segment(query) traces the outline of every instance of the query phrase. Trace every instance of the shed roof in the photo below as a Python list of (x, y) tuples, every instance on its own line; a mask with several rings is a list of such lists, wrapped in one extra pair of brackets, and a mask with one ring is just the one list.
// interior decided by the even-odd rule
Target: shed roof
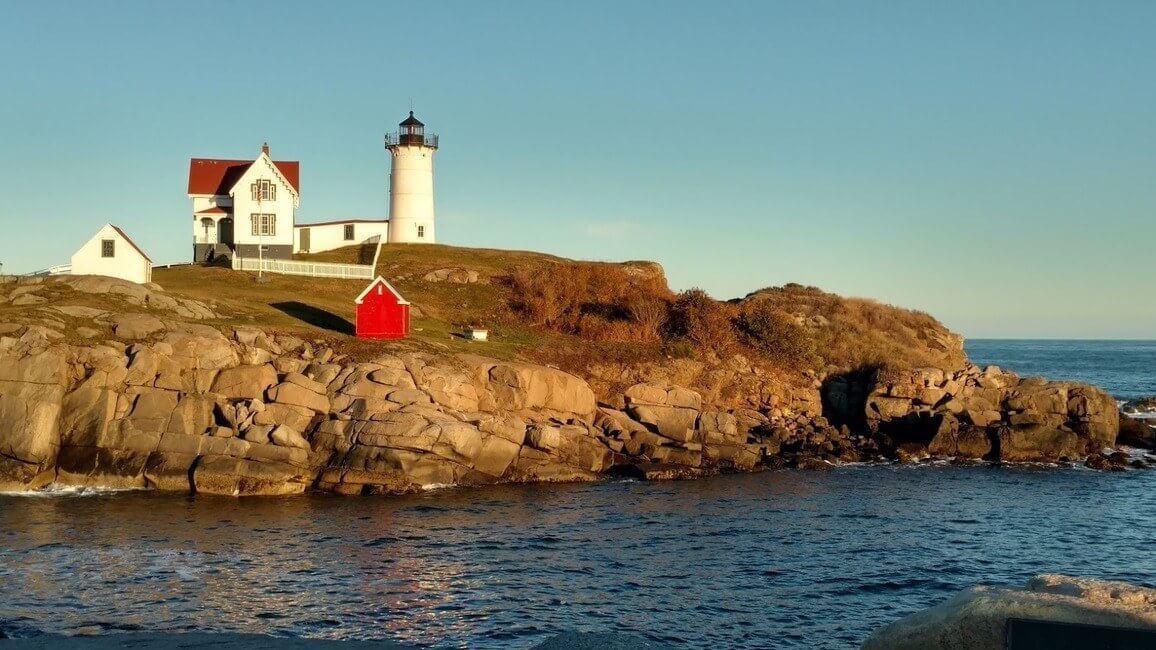
[(355, 300), (355, 304), (362, 304), (364, 300), (377, 285), (383, 285), (397, 298), (398, 304), (409, 305), (410, 303), (402, 297), (400, 293), (387, 281), (381, 276), (377, 276)]
[[(112, 228), (135, 250), (147, 261), (152, 262), (151, 258), (118, 226), (111, 224), (105, 224)], [(99, 232), (95, 236), (99, 236)]]

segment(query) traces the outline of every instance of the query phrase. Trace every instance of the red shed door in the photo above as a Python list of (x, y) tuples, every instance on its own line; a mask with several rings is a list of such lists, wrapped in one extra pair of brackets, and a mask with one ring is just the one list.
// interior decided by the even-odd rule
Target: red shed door
[[(381, 287), (377, 287), (364, 301), (358, 308), (358, 333), (363, 336), (369, 336), (389, 338), (400, 338), (407, 335), (407, 311), (406, 306), (394, 303), (392, 295)], [(380, 296), (377, 291), (383, 291)]]

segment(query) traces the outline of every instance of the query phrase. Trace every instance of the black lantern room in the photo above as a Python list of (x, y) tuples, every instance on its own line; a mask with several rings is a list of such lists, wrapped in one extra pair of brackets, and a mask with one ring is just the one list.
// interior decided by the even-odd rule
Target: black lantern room
[(387, 134), (385, 140), (386, 147), (397, 146), (423, 146), (435, 148), (438, 146), (438, 136), (434, 134), (426, 134), (424, 130), (424, 124), (414, 116), (411, 110), (408, 117), (399, 124), (398, 132), (394, 134)]

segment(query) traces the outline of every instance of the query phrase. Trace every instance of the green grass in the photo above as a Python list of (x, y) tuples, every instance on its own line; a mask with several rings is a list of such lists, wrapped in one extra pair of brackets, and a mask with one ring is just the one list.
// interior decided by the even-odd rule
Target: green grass
[[(186, 266), (155, 270), (153, 280), (172, 294), (190, 297), (212, 304), (218, 312), (227, 315), (221, 324), (250, 325), (311, 338), (324, 338), (352, 357), (366, 357), (385, 350), (418, 349), (482, 354), (501, 359), (528, 359), (527, 352), (542, 345), (549, 348), (559, 344), (559, 335), (537, 332), (518, 323), (508, 310), (508, 296), (502, 279), (515, 265), (545, 265), (561, 259), (536, 253), (460, 248), (439, 245), (383, 246), (377, 270), (416, 307), (409, 340), (397, 342), (359, 340), (348, 331), (355, 319), (354, 298), (366, 287), (366, 281), (265, 274), (263, 283), (258, 283), (256, 274), (216, 267)], [(483, 282), (468, 284), (424, 281), (425, 274), (441, 268), (461, 268), (477, 271)], [(297, 257), (314, 261), (358, 263), (361, 252), (356, 246), (324, 253)], [(461, 336), (466, 325), (491, 329), (489, 342), (472, 342)]]
[[(562, 331), (579, 331), (530, 325), (528, 315), (513, 310), (518, 297), (509, 280), (515, 269), (526, 269), (532, 277), (563, 279), (559, 265), (570, 261), (542, 253), (429, 245), (385, 245), (381, 250), (376, 273), (388, 279), (414, 307), (410, 339), (394, 342), (360, 340), (350, 334), (355, 312), (354, 299), (368, 283), (363, 281), (266, 274), (267, 282), (257, 284), (255, 275), (222, 268), (191, 266), (155, 270), (153, 280), (170, 292), (209, 302), (226, 317), (222, 323), (251, 325), (330, 341), (336, 348), (356, 358), (376, 355), (385, 350), (422, 349), (431, 351), (476, 353), (503, 359), (526, 359), (580, 373), (595, 365), (664, 362), (671, 355), (678, 356), (678, 341), (620, 342), (612, 338), (600, 341)], [(846, 368), (887, 362), (902, 365), (954, 365), (962, 361), (962, 352), (940, 349), (937, 339), (948, 332), (931, 316), (863, 300), (847, 299), (810, 288), (790, 286), (764, 290), (748, 300), (761, 300), (790, 315), (826, 317), (828, 324), (810, 332), (825, 362)], [(356, 263), (373, 256), (370, 248), (349, 248), (297, 257), (313, 261)], [(440, 269), (461, 269), (477, 272), (479, 282), (464, 284), (424, 280), (425, 275)], [(636, 285), (613, 287), (625, 296), (669, 292), (660, 273)], [(802, 368), (764, 357), (757, 350), (744, 348), (742, 352), (777, 374), (802, 377)], [(492, 332), (488, 343), (472, 342), (459, 335), (468, 326), (486, 327)], [(737, 318), (743, 304), (733, 303), (727, 307)]]

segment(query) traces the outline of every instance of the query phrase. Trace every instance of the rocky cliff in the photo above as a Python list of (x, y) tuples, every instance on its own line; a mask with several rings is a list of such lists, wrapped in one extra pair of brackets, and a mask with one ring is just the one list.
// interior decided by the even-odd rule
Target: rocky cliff
[[(1075, 459), (1114, 444), (1119, 421), (1111, 398), (1093, 387), (1025, 380), (992, 369), (880, 371), (861, 379), (812, 377), (802, 385), (782, 381), (736, 359), (727, 367), (708, 369), (686, 362), (619, 372), (616, 384), (630, 384), (618, 392), (596, 396), (586, 379), (543, 365), (375, 343), (358, 358), (339, 351), (332, 341), (231, 322), (210, 304), (107, 278), (5, 279), (0, 290), (0, 490), (33, 489), (49, 483), (226, 494), (288, 494), (314, 489), (349, 494), (406, 492), (436, 485), (589, 480), (612, 473), (651, 478), (683, 478), (721, 471), (749, 471), (765, 467), (819, 467), (886, 454), (936, 454), (1009, 460)], [(676, 384), (680, 376), (709, 387), (696, 391)]]
[(1119, 410), (1113, 397), (1096, 388), (1075, 383), (1051, 382), (1038, 378), (1024, 379), (993, 366), (982, 370), (972, 365), (954, 372), (931, 368), (909, 370), (879, 369), (862, 382), (852, 378), (836, 378), (827, 383), (823, 396), (835, 420), (863, 426), (877, 436), (883, 448), (901, 457), (941, 456), (1014, 462), (1033, 461), (1077, 460), (1114, 445), (1120, 426)]

